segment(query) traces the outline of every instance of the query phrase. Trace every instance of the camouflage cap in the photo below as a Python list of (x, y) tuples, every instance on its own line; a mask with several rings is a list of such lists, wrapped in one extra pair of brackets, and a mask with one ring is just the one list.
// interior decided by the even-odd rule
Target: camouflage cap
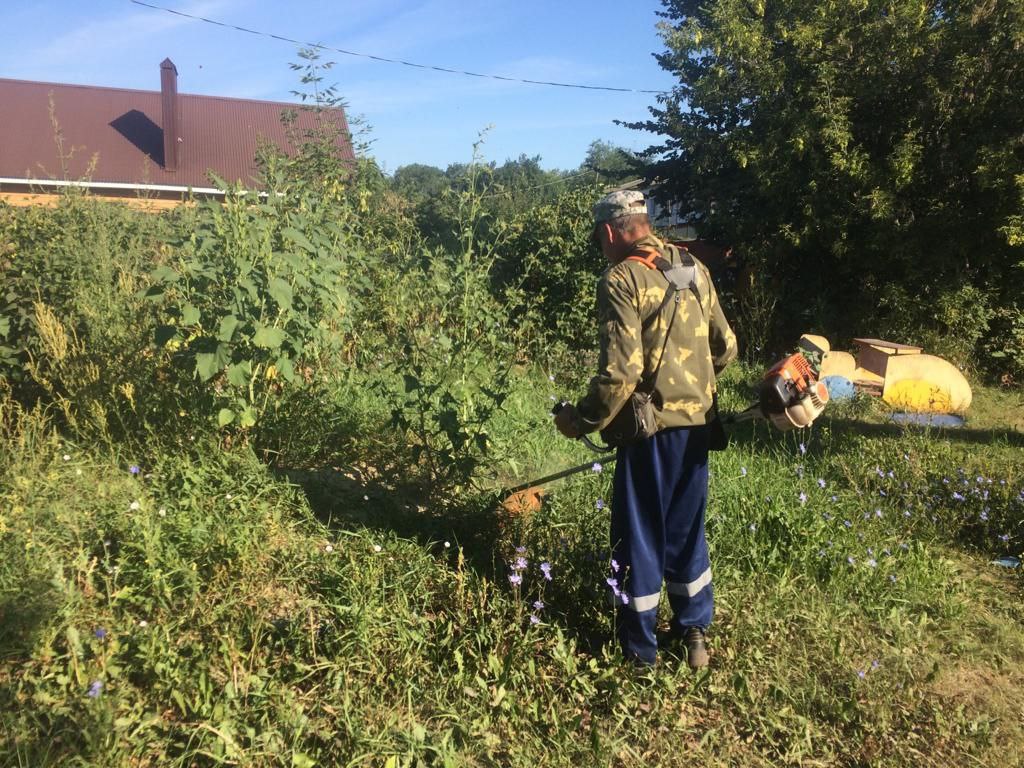
[(625, 191), (621, 190), (609, 193), (600, 199), (593, 207), (594, 224), (597, 224), (615, 219), (623, 216), (647, 213), (647, 207), (643, 193), (636, 191)]

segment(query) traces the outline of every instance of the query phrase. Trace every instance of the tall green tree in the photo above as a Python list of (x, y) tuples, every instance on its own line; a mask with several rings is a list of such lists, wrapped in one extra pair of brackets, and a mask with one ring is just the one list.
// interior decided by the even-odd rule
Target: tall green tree
[(591, 171), (594, 175), (588, 178), (588, 182), (607, 183), (617, 183), (638, 177), (643, 171), (644, 162), (631, 151), (602, 140), (593, 140), (589, 146), (584, 160), (577, 173)]
[(665, 182), (664, 192), (701, 214), (705, 236), (727, 242), (768, 277), (789, 332), (812, 325), (842, 336), (930, 327), (935, 338), (954, 335), (978, 342), (994, 312), (1005, 310), (1024, 289), (1020, 229), (1024, 162), (1024, 4), (1019, 0), (956, 1), (908, 0), (666, 0), (661, 31), (667, 50), (657, 58), (679, 83), (652, 111), (652, 120), (633, 125), (662, 135), (658, 160), (647, 171)]

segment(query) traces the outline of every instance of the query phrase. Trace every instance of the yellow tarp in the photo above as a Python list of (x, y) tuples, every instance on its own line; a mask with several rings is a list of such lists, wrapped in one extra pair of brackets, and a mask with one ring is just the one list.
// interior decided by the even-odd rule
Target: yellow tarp
[(967, 410), (972, 400), (972, 392), (966, 379), (958, 369), (946, 360), (930, 355), (921, 355), (894, 356), (888, 361), (883, 391), (883, 400), (894, 407), (913, 411), (939, 413), (961, 413)]

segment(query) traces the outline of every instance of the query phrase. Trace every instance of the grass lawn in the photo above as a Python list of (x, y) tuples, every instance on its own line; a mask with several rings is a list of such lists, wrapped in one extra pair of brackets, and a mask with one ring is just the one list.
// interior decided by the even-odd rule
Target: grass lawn
[[(808, 432), (781, 435), (755, 423), (736, 430), (730, 450), (713, 456), (708, 524), (718, 613), (709, 634), (711, 666), (697, 675), (666, 653), (649, 673), (624, 666), (610, 643), (614, 618), (607, 606), (607, 508), (611, 467), (552, 484), (542, 509), (527, 518), (498, 514), (495, 494), (468, 491), (444, 503), (410, 484), (402, 470), (352, 446), (330, 466), (272, 471), (245, 448), (226, 450), (204, 441), (138, 458), (111, 446), (74, 444), (55, 432), (44, 416), (0, 412), (0, 766), (284, 766), (1018, 765), (1024, 762), (1024, 607), (1021, 570), (993, 566), (990, 560), (1024, 550), (1024, 408), (1020, 394), (980, 389), (965, 431), (908, 430), (891, 425), (876, 400), (836, 406)], [(492, 432), (496, 459), (488, 484), (504, 485), (587, 460), (586, 449), (555, 437), (546, 412), (557, 387), (544, 377), (524, 374)], [(749, 395), (740, 370), (726, 382), (725, 407), (744, 406)]]

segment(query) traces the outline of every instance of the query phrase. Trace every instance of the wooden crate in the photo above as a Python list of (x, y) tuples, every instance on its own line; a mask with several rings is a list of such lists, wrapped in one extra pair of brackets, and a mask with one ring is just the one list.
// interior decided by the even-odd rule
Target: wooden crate
[(872, 373), (884, 379), (889, 359), (894, 356), (920, 354), (923, 348), (909, 345), (869, 338), (854, 338), (854, 342), (859, 347), (856, 358), (858, 367)]

